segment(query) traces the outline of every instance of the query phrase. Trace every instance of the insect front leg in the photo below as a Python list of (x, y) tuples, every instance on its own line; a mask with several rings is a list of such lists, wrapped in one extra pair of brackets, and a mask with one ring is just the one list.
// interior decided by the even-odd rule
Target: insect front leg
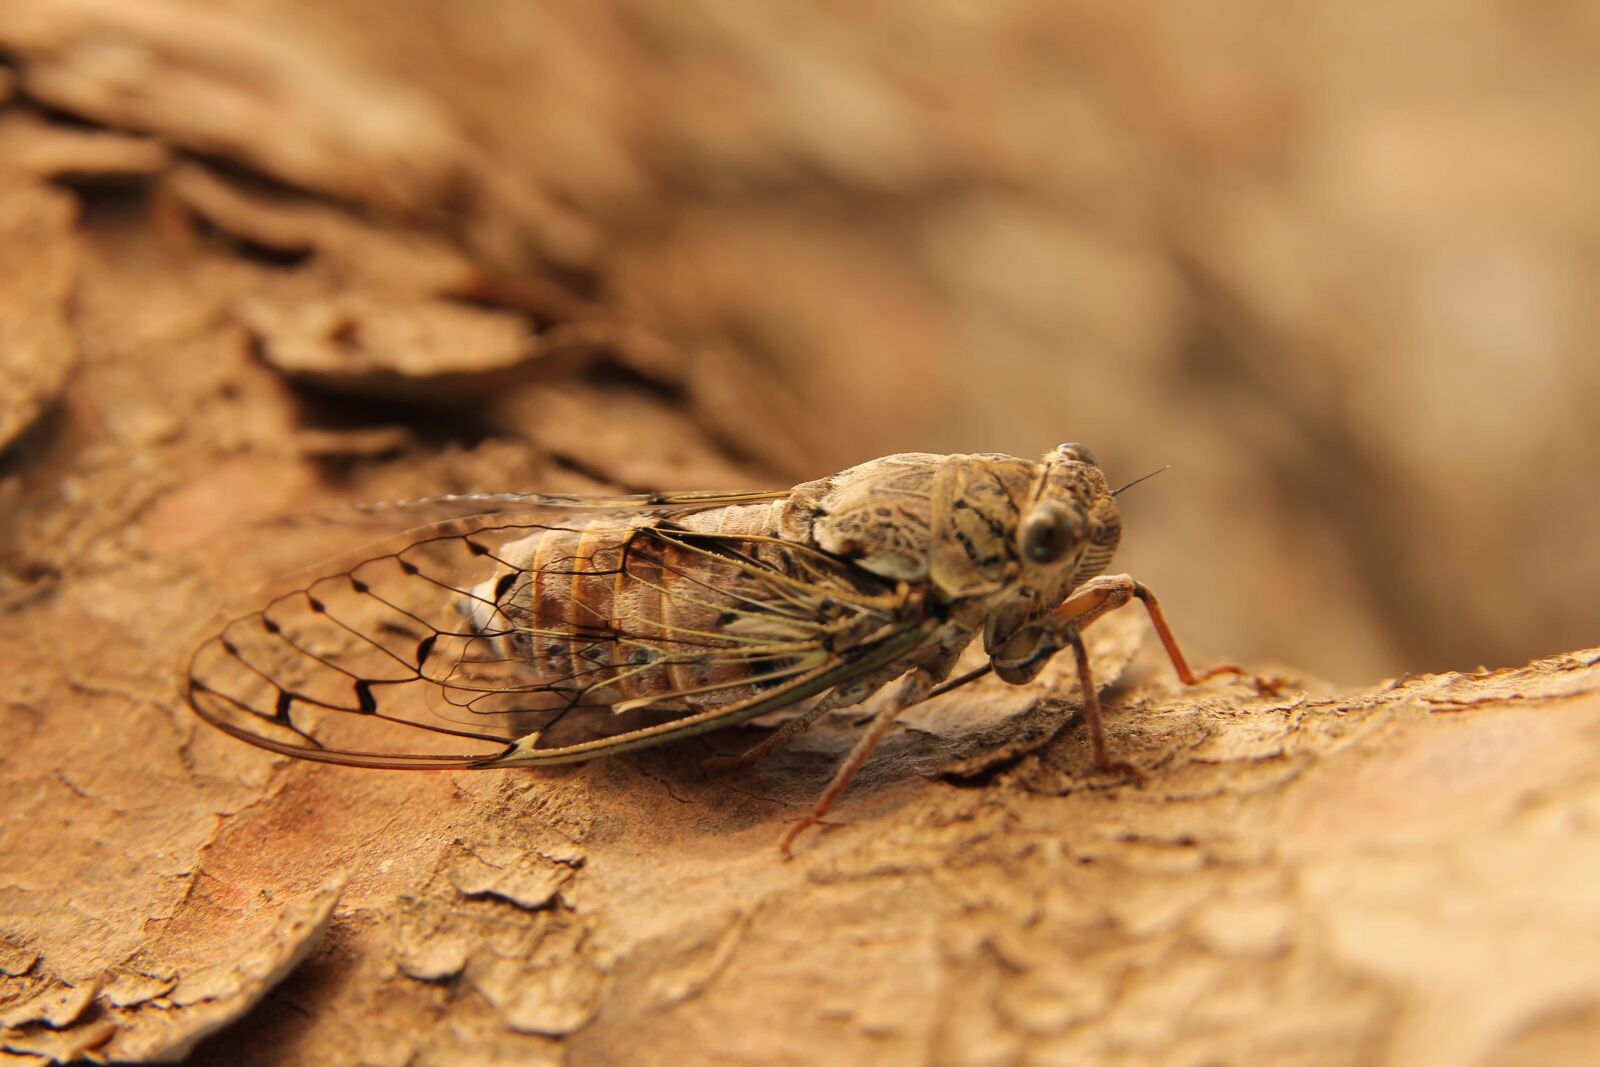
[(1179, 678), (1187, 685), (1195, 685), (1210, 678), (1226, 675), (1249, 677), (1251, 673), (1242, 666), (1231, 664), (1218, 665), (1198, 673), (1192, 670), (1174, 636), (1157, 599), (1151, 590), (1127, 574), (1096, 577), (1087, 582), (1059, 605), (1050, 616), (1060, 624), (1071, 623), (1080, 631), (1107, 613), (1123, 606), (1135, 599), (1143, 603), (1159, 638)]
[[(998, 677), (1014, 684), (1023, 684), (1035, 677), (1057, 650), (1070, 646), (1073, 650), (1082, 693), (1083, 715), (1090, 732), (1094, 761), (1098, 768), (1145, 778), (1144, 772), (1129, 762), (1111, 760), (1106, 745), (1101, 705), (1082, 637), (1082, 630), (1108, 613), (1136, 599), (1143, 603), (1177, 675), (1189, 686), (1222, 675), (1250, 676), (1244, 667), (1231, 664), (1219, 665), (1198, 673), (1193, 670), (1178, 645), (1158, 601), (1149, 588), (1126, 575), (1099, 576), (1080, 587), (1035, 628), (1016, 635), (992, 656), (991, 664)], [(1258, 681), (1258, 687), (1271, 684)]]

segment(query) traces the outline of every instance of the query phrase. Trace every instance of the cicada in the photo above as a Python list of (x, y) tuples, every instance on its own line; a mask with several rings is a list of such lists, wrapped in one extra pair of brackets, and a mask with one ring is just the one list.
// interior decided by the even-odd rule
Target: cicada
[(700, 734), (790, 707), (799, 711), (734, 763), (754, 761), (831, 711), (856, 705), (886, 686), (889, 693), (809, 815), (789, 828), (781, 848), (822, 817), (898, 716), (947, 681), (962, 650), (981, 635), (989, 670), (1008, 683), (1026, 684), (1063, 648), (1075, 657), (1094, 761), (1100, 769), (1132, 769), (1111, 759), (1081, 631), (1104, 614), (1137, 599), (1144, 604), (1179, 677), (1188, 684), (1238, 667), (1192, 672), (1149, 589), (1126, 575), (1102, 575), (1120, 541), (1121, 521), (1114, 493), (1089, 449), (1068, 442), (1036, 462), (999, 454), (897, 454), (779, 492), (573, 497), (530, 495), (501, 498), (500, 511), (436, 523), (340, 564), (324, 567), (201, 643), (189, 662), (183, 695), (199, 716), (230, 734), (275, 752), (317, 761), (380, 768), (506, 768), (582, 761)]

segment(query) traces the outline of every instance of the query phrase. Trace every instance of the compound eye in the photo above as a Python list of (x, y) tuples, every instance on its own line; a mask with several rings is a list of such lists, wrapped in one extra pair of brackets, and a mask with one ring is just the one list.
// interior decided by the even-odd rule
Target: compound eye
[(1094, 453), (1086, 446), (1077, 442), (1067, 442), (1058, 446), (1056, 451), (1062, 458), (1090, 465), (1097, 465), (1097, 460)]
[(1077, 546), (1082, 536), (1081, 524), (1071, 512), (1057, 504), (1050, 502), (1039, 505), (1024, 521), (1019, 536), (1019, 547), (1024, 558), (1032, 564), (1045, 565), (1058, 562)]

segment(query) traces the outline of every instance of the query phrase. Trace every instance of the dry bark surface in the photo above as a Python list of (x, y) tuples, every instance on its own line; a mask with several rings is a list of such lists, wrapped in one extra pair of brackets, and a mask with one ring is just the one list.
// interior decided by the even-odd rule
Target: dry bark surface
[[(876, 157), (849, 154), (804, 115), (703, 106), (727, 88), (718, 63), (676, 69), (659, 107), (685, 122), (673, 143), (582, 74), (615, 63), (609, 15), (554, 23), (537, 49), (553, 104), (530, 120), (564, 157), (503, 161), (494, 121), (465, 136), (475, 97), (426, 94), (368, 61), (340, 30), (256, 12), (77, 0), (0, 8), (0, 453), (0, 1064), (88, 1061), (345, 1064), (904, 1063), (1533, 1065), (1594, 1063), (1600, 1020), (1600, 649), (1510, 667), (1335, 686), (1278, 664), (1253, 665), (1282, 684), (1181, 686), (1128, 611), (1095, 628), (1093, 646), (1116, 754), (1148, 770), (1145, 782), (1093, 772), (1069, 663), (1020, 688), (985, 679), (907, 713), (830, 818), (783, 861), (775, 846), (854, 741), (856, 713), (835, 716), (753, 769), (707, 777), (698, 765), (762, 736), (757, 726), (555, 771), (412, 774), (309, 765), (275, 758), (210, 731), (174, 697), (181, 659), (218, 611), (243, 606), (270, 577), (427, 518), (424, 507), (347, 508), (352, 503), (485, 490), (603, 491), (771, 486), (814, 474), (863, 405), (925, 375), (914, 361), (803, 419), (792, 406), (842, 382), (864, 350), (830, 348), (815, 380), (800, 377), (815, 289), (862, 289), (826, 310), (847, 324), (867, 305), (924, 300), (820, 199), (811, 204), (838, 232), (785, 211), (721, 231), (726, 209), (697, 205), (669, 240), (656, 230), (672, 192), (706, 181), (707, 158), (733, 158), (752, 201), (796, 170), (822, 173), (818, 188), (933, 198), (954, 172), (959, 116), (861, 111)], [(782, 58), (774, 28), (728, 18), (702, 54)], [(1048, 161), (999, 130), (969, 157), (1020, 184)], [(708, 30), (634, 12), (632, 33), (685, 42)], [(901, 333), (858, 340), (908, 351), (939, 332), (908, 311)], [(1085, 250), (1084, 274), (1146, 292), (1142, 270), (1103, 274)], [(759, 248), (793, 258), (735, 271)], [(939, 261), (981, 259), (956, 241)]]

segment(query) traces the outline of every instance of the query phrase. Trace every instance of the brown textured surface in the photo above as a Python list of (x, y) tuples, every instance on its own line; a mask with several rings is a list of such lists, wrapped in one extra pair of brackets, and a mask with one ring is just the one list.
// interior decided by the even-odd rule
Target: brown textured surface
[[(776, 835), (814, 797), (855, 728), (840, 716), (757, 769), (715, 780), (694, 771), (708, 745), (735, 751), (754, 731), (547, 773), (404, 775), (280, 763), (199, 727), (171, 695), (178, 658), (214, 610), (269, 577), (401, 525), (412, 511), (339, 512), (340, 503), (488, 489), (701, 488), (783, 484), (898, 448), (1042, 451), (1064, 435), (1089, 441), (1115, 473), (1181, 464), (1128, 499), (1125, 565), (1156, 586), (1196, 656), (1269, 654), (1342, 679), (1530, 656), (1593, 643), (1593, 311), (1595, 23), (1583, 8), (1392, 8), (1381, 18), (1236, 3), (1202, 16), (1167, 6), (1023, 5), (966, 19), (891, 3), (844, 19), (807, 4), (780, 15), (628, 1), (557, 12), (523, 4), (317, 5), (13, 0), (0, 10), (0, 669), (0, 1062), (176, 1056), (200, 1041), (193, 1062), (436, 1064), (677, 1062), (1586, 1065), (1600, 1045), (1600, 651), (1571, 653), (1515, 670), (1339, 686), (1290, 680), (1277, 696), (1219, 682), (1185, 694), (1146, 647), (1108, 696), (1112, 745), (1152, 773), (1144, 786), (1091, 775), (1068, 664), (1023, 691), (988, 681), (908, 714), (830, 820), (781, 864)], [(1109, 678), (1146, 632), (1130, 615), (1097, 635)]]
[(0, 164), (0, 290), (0, 449), (24, 433), (58, 398), (72, 372), (75, 356), (68, 325), (68, 304), (76, 270), (77, 242), (73, 231), (74, 206), (70, 198)]

